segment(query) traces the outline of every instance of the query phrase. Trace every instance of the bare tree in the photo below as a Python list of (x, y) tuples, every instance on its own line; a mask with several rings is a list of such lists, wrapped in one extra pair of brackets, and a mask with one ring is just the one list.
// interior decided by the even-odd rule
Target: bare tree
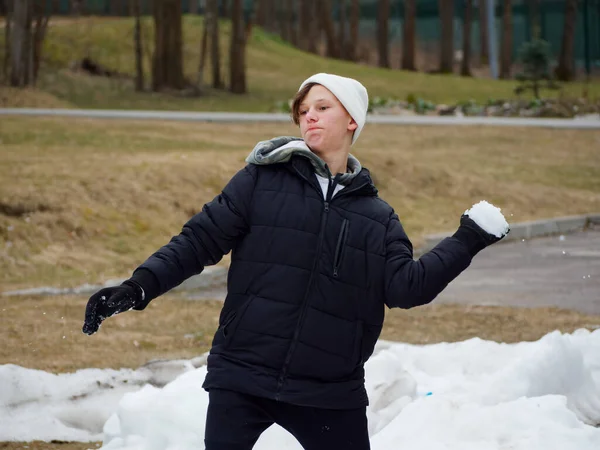
[(243, 8), (242, 0), (233, 0), (231, 12), (232, 26), (230, 45), (230, 92), (240, 94), (246, 93), (246, 78), (245, 59), (246, 37), (245, 29), (244, 25)]
[(313, 19), (312, 14), (313, 9), (312, 0), (304, 0), (300, 1), (299, 10), (299, 28), (298, 47), (304, 51), (308, 51), (309, 47), (309, 41), (310, 37), (308, 32), (310, 25), (311, 20)]
[(268, 0), (255, 0), (256, 12), (256, 17), (255, 21), (257, 25), (264, 29), (266, 26), (267, 10), (268, 4)]
[(10, 85), (18, 87), (24, 87), (32, 84), (33, 72), (33, 66), (32, 62), (33, 56), (32, 36), (31, 34), (32, 20), (33, 0), (14, 0), (13, 7), (13, 21), (10, 39), (11, 47), (10, 53), (11, 59), (11, 65)]
[(207, 52), (208, 42), (208, 32), (209, 26), (206, 19), (206, 15), (205, 15), (202, 35), (200, 47), (200, 52), (198, 72), (197, 76), (196, 85), (198, 90), (201, 91), (204, 85), (204, 78), (205, 64)]
[(11, 2), (7, 0), (6, 4), (5, 13), (5, 47), (3, 73), (4, 79), (7, 83), (9, 79), (9, 71), (11, 56), (11, 28), (12, 16), (11, 12), (12, 8)]
[(119, 0), (110, 0), (109, 3), (109, 14), (113, 16), (119, 15), (120, 11), (121, 1)]
[(439, 71), (442, 73), (453, 73), (453, 59), (454, 55), (453, 30), (454, 8), (454, 0), (440, 0), (438, 1), (441, 26), (441, 35), (440, 52)]
[(463, 51), (461, 65), (461, 76), (471, 76), (470, 66), (471, 54), (471, 35), (472, 13), (472, 0), (466, 0), (464, 9), (463, 26)]
[(358, 57), (359, 26), (360, 14), (360, 7), (359, 0), (351, 0), (350, 17), (350, 39), (348, 47), (349, 51), (348, 58), (353, 61), (357, 61)]
[(38, 76), (41, 62), (43, 42), (45, 38), (51, 13), (54, 9), (58, 9), (57, 1), (53, 0), (50, 4), (50, 9), (48, 9), (45, 0), (35, 0), (33, 13), (35, 22), (33, 28), (33, 58), (32, 62), (33, 66), (33, 73), (32, 84), (36, 83)]
[(339, 50), (338, 43), (335, 37), (335, 29), (332, 16), (331, 0), (317, 0), (317, 2), (320, 7), (320, 15), (322, 27), (325, 33), (326, 39), (326, 56), (333, 58), (339, 58), (340, 53)]
[(401, 68), (404, 70), (416, 71), (415, 57), (416, 49), (416, 0), (404, 0), (404, 15), (403, 32), (402, 55)]
[(388, 28), (390, 9), (390, 0), (378, 0), (377, 23), (377, 30), (378, 52), (378, 63), (379, 67), (390, 68), (389, 55), (389, 26)]
[(295, 46), (298, 47), (298, 36), (297, 29), (295, 21), (296, 14), (295, 7), (296, 2), (293, 0), (287, 0), (288, 3), (287, 8), (287, 25), (288, 29), (287, 33), (289, 37), (289, 41)]
[(221, 0), (222, 4), (222, 9), (221, 14), (222, 12), (222, 17), (230, 17), (229, 4), (229, 0)]
[(490, 0), (479, 0), (479, 19), (480, 41), (480, 62), (483, 64), (487, 64), (489, 61), (488, 44), (488, 33), (486, 11), (487, 4), (485, 3)]
[(264, 9), (265, 11), (265, 27), (268, 31), (273, 32), (277, 31), (277, 0), (259, 0), (266, 5)]
[(511, 75), (510, 74), (512, 62), (512, 5), (511, 0), (504, 0), (503, 5), (502, 34), (501, 61), (500, 59), (500, 78), (505, 79), (509, 79)]
[(575, 29), (577, 14), (578, 3), (577, 0), (566, 0), (565, 9), (565, 18), (564, 22), (562, 44), (557, 66), (555, 70), (556, 78), (562, 81), (569, 81), (573, 79), (575, 75), (574, 58), (574, 47)]
[(158, 91), (165, 88), (178, 89), (183, 89), (185, 84), (183, 73), (182, 10), (182, 5), (180, 0), (154, 0), (153, 7), (153, 13), (155, 29), (155, 42), (152, 69), (152, 87), (153, 91)]
[(320, 20), (321, 10), (319, 4), (319, 0), (302, 0), (309, 4), (309, 14), (307, 34), (308, 34), (308, 51), (314, 54), (318, 54), (318, 46), (320, 39), (322, 35), (322, 21)]
[(340, 53), (340, 58), (344, 59), (348, 59), (347, 42), (346, 37), (347, 19), (346, 8), (347, 10), (346, 0), (338, 0), (340, 15), (339, 13), (338, 34), (338, 38)]
[(285, 41), (289, 41), (287, 21), (287, 9), (288, 4), (287, 0), (279, 0), (277, 3), (278, 9), (277, 7), (276, 15), (278, 23), (279, 36)]
[(210, 42), (210, 47), (212, 67), (212, 86), (219, 89), (224, 87), (224, 84), (221, 78), (220, 63), (219, 29), (218, 14), (218, 0), (206, 0), (205, 19), (208, 30), (208, 34)]
[(141, 29), (141, 0), (132, 0), (133, 14), (135, 18), (134, 41), (135, 65), (136, 70), (135, 87), (135, 91), (142, 92), (144, 89), (143, 52)]

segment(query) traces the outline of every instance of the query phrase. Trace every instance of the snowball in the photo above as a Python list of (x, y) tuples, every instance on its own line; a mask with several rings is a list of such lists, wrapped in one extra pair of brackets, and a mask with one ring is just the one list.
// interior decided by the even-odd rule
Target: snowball
[(469, 209), (465, 211), (465, 215), (469, 216), (475, 223), (488, 233), (493, 235), (499, 238), (507, 234), (509, 229), (509, 225), (501, 212), (501, 209), (484, 200), (475, 204)]

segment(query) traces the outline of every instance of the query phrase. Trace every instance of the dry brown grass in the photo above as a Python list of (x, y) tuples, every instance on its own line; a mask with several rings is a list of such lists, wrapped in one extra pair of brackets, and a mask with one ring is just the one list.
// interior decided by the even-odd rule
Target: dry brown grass
[(31, 88), (27, 89), (20, 89), (4, 85), (0, 85), (0, 108), (19, 108), (23, 107), (34, 108), (70, 108), (73, 106), (68, 101), (62, 100), (51, 94), (40, 90)]
[[(298, 132), (292, 124), (223, 124), (4, 117), (0, 126), (0, 291), (48, 284), (68, 286), (128, 275), (139, 263), (181, 229), (182, 224), (218, 193), (230, 177), (244, 165), (244, 158), (259, 139)], [(454, 229), (461, 213), (475, 201), (486, 199), (502, 207), (511, 222), (600, 210), (600, 131), (592, 131), (519, 128), (382, 126), (368, 125), (354, 152), (371, 170), (382, 197), (395, 207), (414, 243), (418, 245), (424, 234)]]
[[(108, 368), (136, 368), (152, 359), (192, 358), (208, 351), (217, 324), (222, 301), (193, 301), (169, 294), (154, 301), (145, 311), (124, 313), (107, 320), (98, 333), (90, 337), (81, 333), (86, 298), (77, 296), (35, 297), (0, 297), (0, 312), (3, 325), (0, 329), (0, 364), (10, 363), (30, 368), (56, 372), (67, 372), (89, 367)], [(600, 328), (600, 317), (552, 308), (529, 309), (504, 307), (434, 304), (406, 311), (396, 309), (387, 312), (382, 339), (418, 344), (459, 341), (475, 337), (503, 342), (514, 342), (536, 340), (552, 330), (571, 332), (579, 328)]]
[(172, 295), (167, 295), (155, 301), (143, 312), (134, 311), (116, 316), (104, 322), (99, 332), (91, 337), (83, 334), (81, 330), (87, 298), (71, 296), (41, 297), (0, 297), (0, 301), (3, 326), (0, 335), (3, 345), (0, 349), (0, 364), (11, 363), (25, 367), (55, 372), (67, 372), (89, 367), (102, 367), (118, 369), (123, 367), (136, 368), (152, 359), (163, 359), (192, 358), (208, 350), (216, 327), (222, 301), (187, 301)]

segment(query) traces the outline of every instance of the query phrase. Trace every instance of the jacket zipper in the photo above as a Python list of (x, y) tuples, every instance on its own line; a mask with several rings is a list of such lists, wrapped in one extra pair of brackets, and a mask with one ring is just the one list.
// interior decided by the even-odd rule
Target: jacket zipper
[(342, 223), (341, 229), (339, 234), (334, 257), (333, 275), (336, 279), (339, 275), (339, 268), (346, 238), (347, 230), (349, 221), (345, 218)]
[[(289, 370), (289, 365), (297, 345), (299, 336), (307, 309), (309, 295), (312, 287), (324, 239), (326, 225), (330, 209), (329, 205), (338, 181), (337, 175), (335, 179), (332, 183), (330, 182), (325, 201), (321, 221), (318, 244), (309, 279), (303, 300), (301, 310), (291, 343), (287, 353), (286, 358), (278, 379), (277, 390), (275, 396), (276, 401), (280, 400), (281, 391)], [(308, 181), (298, 170), (301, 177)]]

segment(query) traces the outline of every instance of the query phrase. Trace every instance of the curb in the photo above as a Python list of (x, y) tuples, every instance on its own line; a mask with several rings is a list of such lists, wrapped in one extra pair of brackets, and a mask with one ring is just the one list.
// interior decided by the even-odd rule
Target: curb
[[(578, 231), (588, 228), (595, 225), (600, 225), (600, 213), (593, 213), (591, 214), (559, 217), (555, 218), (523, 222), (510, 225), (510, 233), (500, 242), (511, 242), (525, 239), (562, 234)], [(415, 255), (420, 255), (432, 249), (442, 240), (447, 237), (451, 236), (454, 232), (445, 232), (425, 236), (423, 245), (419, 248), (415, 250)]]

